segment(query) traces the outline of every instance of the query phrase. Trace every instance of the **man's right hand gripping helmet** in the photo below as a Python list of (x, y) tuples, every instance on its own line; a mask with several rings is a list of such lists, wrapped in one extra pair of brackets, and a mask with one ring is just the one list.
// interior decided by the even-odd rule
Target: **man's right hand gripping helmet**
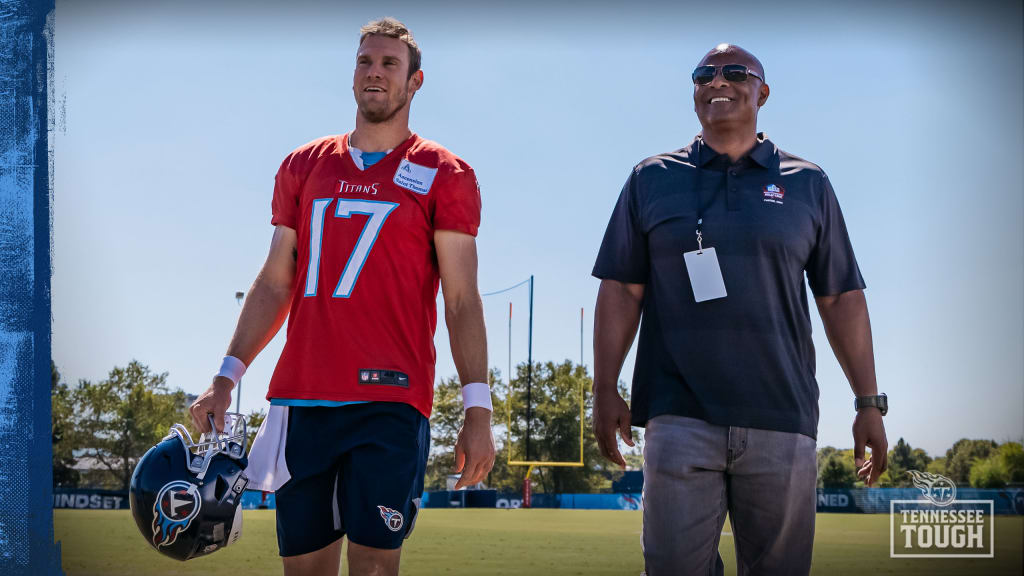
[(202, 434), (197, 443), (193, 441), (187, 429), (179, 423), (172, 426), (169, 434), (138, 461), (130, 482), (130, 507), (140, 532), (153, 547), (162, 554), (182, 561), (211, 553), (237, 541), (241, 534), (242, 517), (241, 498), (249, 480), (244, 472), (247, 465), (245, 419), (241, 414), (227, 413), (223, 433)]

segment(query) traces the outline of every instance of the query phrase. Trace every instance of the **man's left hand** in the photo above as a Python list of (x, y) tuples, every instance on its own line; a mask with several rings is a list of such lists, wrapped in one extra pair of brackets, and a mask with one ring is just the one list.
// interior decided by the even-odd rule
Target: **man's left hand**
[[(854, 448), (855, 464), (857, 468), (857, 476), (865, 481), (870, 488), (877, 482), (879, 477), (887, 468), (887, 457), (888, 445), (881, 412), (876, 407), (866, 407), (858, 411), (853, 424)], [(871, 447), (871, 456), (870, 460), (865, 460), (865, 447)]]
[(472, 407), (466, 410), (463, 425), (460, 429), (455, 447), (455, 473), (463, 472), (455, 487), (456, 490), (482, 481), (486, 478), (493, 466), (495, 458), (495, 446), (491, 426), (491, 411), (481, 407)]

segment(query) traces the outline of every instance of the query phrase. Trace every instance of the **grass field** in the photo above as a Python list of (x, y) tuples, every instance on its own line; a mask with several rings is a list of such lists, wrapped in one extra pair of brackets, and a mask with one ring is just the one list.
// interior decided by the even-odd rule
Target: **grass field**
[[(640, 545), (641, 512), (630, 511), (469, 509), (465, 510), (427, 509), (418, 518), (415, 532), (404, 548), (401, 573), (408, 576), (531, 575), (639, 575), (643, 566)], [(243, 537), (237, 545), (185, 564), (163, 557), (147, 546), (127, 511), (56, 510), (55, 515), (55, 538), (61, 542), (64, 571), (71, 576), (102, 575), (161, 575), (252, 576), (281, 573), (281, 564), (277, 554), (274, 511), (245, 511)], [(959, 574), (1024, 574), (1024, 517), (996, 517), (996, 550), (994, 559), (889, 559), (889, 515), (820, 514), (817, 518), (813, 573), (831, 576), (894, 574), (948, 575)], [(731, 530), (727, 521), (720, 548), (728, 574), (736, 574)]]

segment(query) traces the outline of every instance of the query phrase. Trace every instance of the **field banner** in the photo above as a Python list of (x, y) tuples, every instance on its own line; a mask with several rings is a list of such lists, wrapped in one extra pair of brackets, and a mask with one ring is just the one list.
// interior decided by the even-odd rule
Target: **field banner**
[[(890, 514), (891, 501), (906, 501), (925, 500), (919, 488), (863, 488), (859, 489), (817, 489), (817, 511), (835, 513), (857, 513)], [(995, 515), (1024, 515), (1024, 488), (989, 489), (958, 488), (957, 492), (959, 499), (992, 501)]]
[[(121, 510), (130, 509), (128, 491), (94, 489), (56, 488), (53, 495), (53, 509), (60, 509)], [(265, 509), (275, 509), (275, 493), (248, 490), (243, 493), (241, 507), (246, 510)]]
[(56, 488), (53, 495), (53, 507), (63, 509), (85, 509), (96, 510), (105, 509), (109, 510), (130, 508), (127, 491), (120, 491), (85, 489), (66, 489)]
[[(603, 493), (599, 494), (581, 493), (552, 494), (546, 493), (534, 493), (532, 497), (531, 508), (540, 508), (590, 509), (597, 510), (640, 510), (642, 506), (642, 495), (638, 493)], [(521, 495), (517, 493), (499, 493), (496, 502), (497, 508), (518, 508), (522, 507)]]
[(503, 507), (498, 505), (498, 493), (494, 490), (460, 490), (458, 491), (447, 491), (425, 492), (421, 499), (420, 508), (490, 508)]
[[(874, 488), (870, 489), (817, 489), (817, 512), (822, 513), (890, 513), (891, 502), (923, 500), (917, 488)], [(532, 508), (554, 508), (608, 510), (642, 510), (642, 493), (630, 493), (567, 493), (563, 494), (533, 493)], [(421, 508), (508, 508), (515, 509), (523, 507), (521, 493), (498, 492), (494, 490), (426, 491), (421, 498)], [(68, 509), (129, 509), (127, 492), (119, 491), (84, 489), (57, 489), (53, 496), (53, 507)], [(992, 501), (995, 515), (1024, 515), (1024, 489), (1015, 488), (998, 490), (962, 488), (957, 493), (962, 499)], [(271, 492), (248, 490), (243, 493), (241, 507), (246, 510), (275, 509), (275, 495)]]

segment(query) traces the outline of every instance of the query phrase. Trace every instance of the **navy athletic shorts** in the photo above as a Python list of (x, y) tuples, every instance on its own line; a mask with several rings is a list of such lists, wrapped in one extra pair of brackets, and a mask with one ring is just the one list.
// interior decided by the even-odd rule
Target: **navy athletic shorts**
[(280, 556), (294, 556), (316, 551), (347, 535), (351, 542), (375, 548), (397, 549), (412, 531), (422, 494), (430, 438), (428, 420), (412, 406), (400, 403), (373, 402), (333, 407), (289, 407), (285, 451), (286, 464), (292, 477), (276, 491), (277, 534)]

